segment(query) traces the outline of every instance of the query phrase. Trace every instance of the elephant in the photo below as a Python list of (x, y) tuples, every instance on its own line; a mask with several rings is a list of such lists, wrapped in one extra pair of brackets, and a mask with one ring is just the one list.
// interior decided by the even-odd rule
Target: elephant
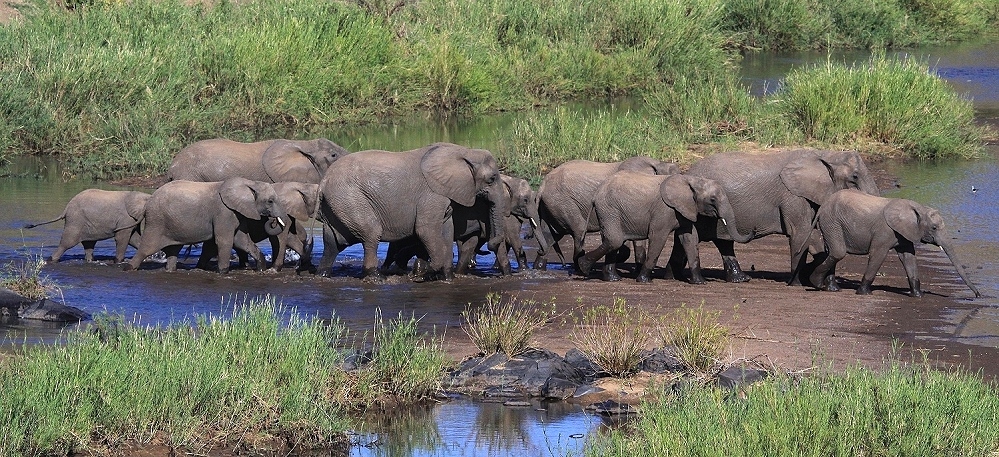
[[(721, 184), (734, 210), (739, 232), (754, 239), (780, 233), (789, 237), (790, 271), (799, 271), (806, 258), (804, 254), (795, 251), (810, 238), (812, 221), (818, 208), (837, 190), (853, 188), (872, 195), (880, 195), (879, 190), (860, 155), (856, 151), (790, 150), (767, 154), (736, 152), (719, 153), (704, 158), (691, 165), (685, 174), (712, 179)], [(720, 222), (704, 218), (696, 223), (699, 240), (713, 241), (722, 256), (727, 282), (744, 282), (750, 279), (742, 270), (735, 256), (734, 240)], [(682, 269), (684, 252), (675, 242), (669, 267), (675, 277)], [(788, 284), (800, 285), (799, 275), (792, 275)]]
[[(524, 222), (530, 222), (532, 235), (539, 219), (537, 211), (537, 194), (525, 179), (501, 174), (508, 211), (503, 216), (505, 239), (498, 247), (496, 253), (496, 266), (504, 276), (514, 272), (508, 256), (511, 248), (518, 261), (518, 271), (528, 265), (521, 238), (521, 230)], [(474, 206), (467, 208), (454, 204), (452, 220), (459, 256), (455, 272), (459, 274), (467, 274), (469, 268), (474, 267), (474, 256), (480, 247), (489, 241), (483, 236), (489, 232), (489, 201), (483, 198), (478, 198)], [(427, 254), (416, 238), (411, 237), (404, 240), (390, 243), (382, 270), (387, 271), (393, 262), (404, 270), (409, 260), (415, 255), (418, 259), (412, 271), (413, 275), (418, 276), (424, 272), (425, 266), (422, 261), (426, 259)], [(544, 249), (545, 242), (541, 241), (539, 249)]]
[[(573, 261), (583, 255), (583, 244), (585, 235), (599, 230), (596, 219), (588, 217), (592, 207), (593, 197), (600, 185), (613, 174), (622, 170), (630, 170), (648, 174), (665, 175), (679, 173), (679, 165), (642, 156), (635, 156), (620, 162), (604, 163), (585, 160), (574, 160), (565, 162), (546, 174), (539, 189), (539, 210), (541, 230), (545, 242), (550, 243), (564, 264), (564, 259), (557, 243), (567, 234), (573, 238)], [(546, 269), (547, 260), (543, 251), (539, 251), (535, 259), (535, 269)], [(644, 262), (644, 257), (636, 247), (636, 258)]]
[(83, 243), (86, 262), (93, 262), (93, 252), (97, 241), (114, 238), (116, 244), (115, 263), (123, 263), (127, 246), (138, 247), (141, 238), (140, 225), (150, 194), (137, 191), (110, 191), (98, 189), (87, 189), (74, 196), (67, 204), (65, 209), (59, 217), (46, 222), (26, 225), (27, 229), (56, 222), (60, 220), (66, 220), (59, 245), (50, 258), (50, 262), (57, 263), (65, 252), (77, 244)]
[[(599, 224), (602, 242), (600, 246), (579, 258), (580, 273), (586, 276), (595, 261), (601, 257), (612, 253), (629, 240), (648, 240), (648, 252), (638, 271), (637, 282), (646, 283), (652, 281), (652, 271), (671, 233), (675, 233), (686, 252), (691, 272), (691, 283), (701, 284), (705, 282), (700, 272), (697, 232), (693, 222), (704, 219), (718, 219), (727, 226), (729, 235), (740, 242), (748, 242), (750, 237), (739, 234), (733, 209), (721, 185), (712, 180), (683, 174), (665, 175), (652, 175), (630, 171), (620, 171), (609, 178), (599, 187), (593, 198), (593, 205)], [(614, 260), (609, 255), (603, 270), (604, 281), (616, 281), (621, 279)]]
[[(286, 225), (278, 235), (268, 235), (266, 224), (250, 224), (249, 232), (237, 232), (236, 237), (248, 236), (253, 244), (269, 238), (272, 248), (271, 270), (280, 271), (284, 266), (286, 249), (290, 249), (298, 253), (301, 259), (297, 271), (316, 270), (311, 261), (313, 243), (303, 223), (317, 213), (319, 186), (315, 184), (294, 182), (279, 182), (272, 185), (283, 208), (288, 212)], [(208, 269), (209, 261), (217, 255), (217, 247), (212, 242), (205, 242), (198, 264), (199, 268)], [(248, 253), (239, 250), (240, 267), (246, 266)]]
[(977, 297), (981, 297), (980, 292), (970, 281), (965, 270), (957, 260), (950, 242), (950, 235), (939, 212), (935, 209), (907, 199), (876, 197), (851, 189), (835, 192), (818, 211), (816, 224), (822, 235), (827, 255), (810, 276), (813, 285), (821, 289), (832, 291), (840, 290), (835, 277), (835, 265), (848, 254), (868, 255), (867, 267), (856, 293), (861, 295), (870, 294), (872, 282), (890, 250), (894, 249), (902, 263), (908, 279), (911, 297), (922, 297), (915, 254), (915, 244), (928, 243), (941, 247), (963, 281)]
[(319, 267), (321, 275), (329, 275), (337, 252), (350, 245), (362, 242), (364, 253), (362, 277), (376, 281), (384, 280), (384, 275), (378, 270), (376, 250), (380, 241), (396, 241), (415, 235), (429, 253), (430, 270), (426, 279), (452, 279), (453, 275), (453, 251), (454, 229), (449, 220), (453, 212), (452, 204), (470, 208), (480, 196), (489, 202), (489, 247), (494, 250), (504, 238), (502, 219), (507, 210), (503, 182), (500, 178), (498, 165), (490, 152), (449, 143), (435, 143), (422, 148), (399, 153), (377, 150), (362, 151), (345, 156), (332, 165), (320, 183), (319, 219), (325, 224), (323, 233), (324, 251)]
[[(282, 205), (272, 184), (238, 177), (219, 182), (170, 181), (154, 191), (146, 206), (143, 224), (143, 237), (135, 255), (126, 266), (126, 270), (138, 269), (146, 257), (161, 249), (167, 254), (166, 271), (176, 271), (177, 254), (184, 245), (211, 241), (215, 243), (219, 251), (227, 258), (233, 247), (248, 252), (256, 259), (262, 259), (259, 248), (251, 242), (249, 236), (236, 236), (238, 232), (248, 233), (258, 225), (264, 226), (270, 236), (279, 234), (285, 225), (282, 216), (288, 213)], [(225, 274), (229, 269), (229, 262), (223, 261), (218, 263), (218, 271)], [(258, 269), (262, 268), (262, 262), (258, 262)]]
[(318, 184), (331, 164), (349, 153), (346, 149), (325, 138), (309, 140), (293, 140), (279, 139), (248, 143), (216, 138), (196, 142), (182, 149), (173, 159), (167, 173), (168, 180), (183, 180), (205, 182), (223, 181), (233, 177), (240, 177), (252, 180), (272, 183), (286, 181)]

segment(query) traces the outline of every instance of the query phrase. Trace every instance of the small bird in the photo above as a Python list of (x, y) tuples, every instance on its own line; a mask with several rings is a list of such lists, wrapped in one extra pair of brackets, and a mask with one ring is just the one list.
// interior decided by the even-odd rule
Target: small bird
[(973, 193), (977, 193), (978, 189), (973, 185), (971, 189), (972, 194)]

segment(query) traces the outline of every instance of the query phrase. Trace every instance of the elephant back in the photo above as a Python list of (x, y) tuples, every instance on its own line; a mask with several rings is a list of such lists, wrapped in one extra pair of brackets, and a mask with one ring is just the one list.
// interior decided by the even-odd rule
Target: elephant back
[(233, 177), (240, 177), (252, 180), (270, 182), (270, 178), (265, 171), (261, 161), (262, 153), (276, 141), (270, 140), (251, 143), (244, 143), (226, 139), (219, 138), (195, 142), (180, 151), (173, 159), (167, 173), (168, 180), (172, 181), (181, 180), (201, 182), (220, 182)]

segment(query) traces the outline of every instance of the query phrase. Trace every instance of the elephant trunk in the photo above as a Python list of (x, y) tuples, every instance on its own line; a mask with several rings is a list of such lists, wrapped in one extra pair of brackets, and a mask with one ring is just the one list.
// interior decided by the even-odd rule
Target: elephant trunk
[(528, 208), (528, 221), (530, 225), (530, 233), (534, 236), (538, 243), (538, 255), (545, 256), (547, 247), (550, 246), (550, 241), (544, 236), (544, 230), (540, 227), (541, 219), (539, 214), (537, 201), (535, 200)]
[(490, 193), (489, 220), (487, 237), (488, 241), (488, 247), (491, 251), (496, 252), (505, 240), (504, 225), (504, 221), (505, 215), (509, 214), (509, 209), (506, 204), (501, 192)]
[(971, 283), (963, 266), (958, 262), (950, 242), (942, 242), (938, 244), (944, 251), (955, 268), (958, 274), (964, 282), (975, 295), (977, 299), (982, 296), (978, 289)]
[(748, 243), (754, 239), (754, 234), (750, 233), (746, 235), (742, 235), (738, 230), (737, 223), (734, 212), (734, 210), (731, 205), (726, 199), (721, 199), (716, 208), (720, 221), (727, 231), (732, 240), (739, 243)]
[(280, 234), (284, 231), (286, 224), (284, 220), (280, 217), (271, 217), (267, 219), (264, 225), (264, 229), (268, 236), (275, 236)]

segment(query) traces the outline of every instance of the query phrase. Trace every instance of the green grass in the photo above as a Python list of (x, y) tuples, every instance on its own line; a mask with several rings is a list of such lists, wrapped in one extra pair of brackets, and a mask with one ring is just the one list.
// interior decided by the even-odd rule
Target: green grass
[(637, 423), (598, 437), (588, 448), (587, 455), (614, 456), (701, 456), (744, 455), (777, 456), (993, 456), (999, 448), (999, 391), (974, 374), (933, 370), (924, 364), (906, 365), (892, 362), (879, 371), (857, 368), (834, 374), (821, 374), (807, 377), (777, 376), (747, 388), (738, 395), (715, 388), (692, 385), (675, 394), (665, 393), (641, 407), (643, 412)]
[(10, 261), (0, 267), (0, 286), (18, 294), (23, 297), (34, 300), (40, 300), (59, 291), (59, 285), (41, 271), (46, 263), (41, 254), (27, 254), (24, 259)]
[(300, 448), (346, 445), (344, 431), (351, 427), (347, 413), (389, 397), (413, 401), (436, 393), (445, 356), (437, 344), (423, 342), (412, 319), (377, 320), (373, 362), (356, 371), (343, 372), (344, 350), (337, 346), (349, 336), (339, 320), (326, 324), (304, 319), (292, 312), (290, 318), (280, 317), (285, 311), (268, 296), (237, 304), (231, 317), (200, 316), (194, 325), (184, 322), (165, 327), (143, 327), (125, 322), (121, 316), (103, 315), (96, 318), (91, 331), (69, 332), (63, 345), (33, 346), (0, 364), (0, 455), (53, 455), (105, 447), (113, 449), (127, 441), (146, 442), (156, 436), (171, 445), (195, 448), (211, 444), (252, 446), (256, 437), (279, 437)]
[(462, 313), (464, 321), (462, 328), (479, 350), (486, 354), (491, 354), (501, 352), (510, 356), (518, 355), (533, 344), (532, 337), (534, 332), (546, 326), (556, 314), (554, 302), (546, 304), (530, 300), (521, 300), (515, 297), (504, 297), (496, 293), (490, 293), (485, 298), (485, 302), (478, 306), (468, 305)]

